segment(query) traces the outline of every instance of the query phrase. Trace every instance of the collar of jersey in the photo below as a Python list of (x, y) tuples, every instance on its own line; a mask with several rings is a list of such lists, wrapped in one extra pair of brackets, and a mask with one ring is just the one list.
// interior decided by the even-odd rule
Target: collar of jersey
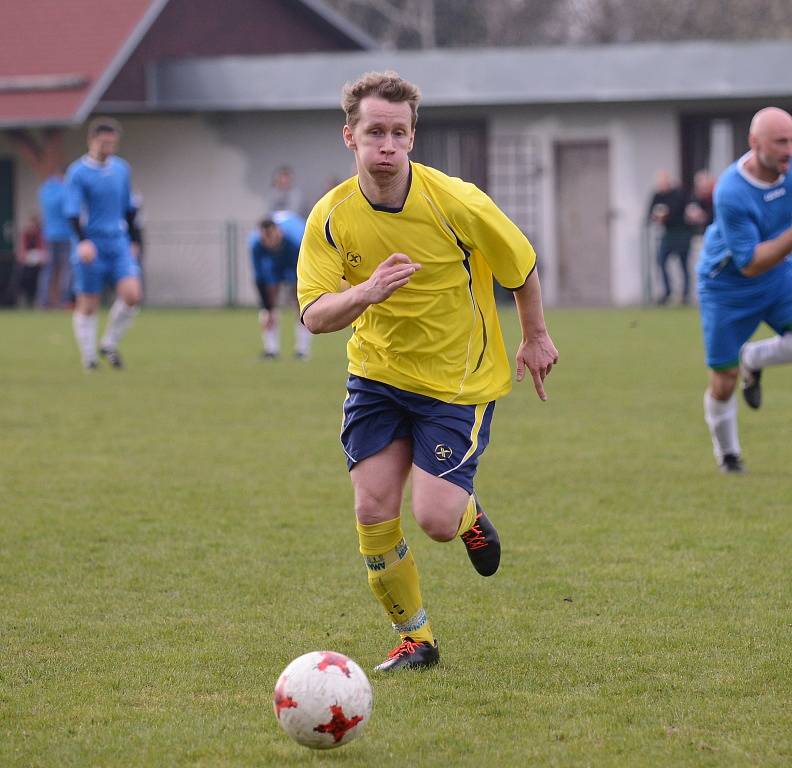
[(100, 170), (108, 167), (111, 163), (112, 155), (108, 157), (104, 164), (97, 161), (92, 158), (88, 154), (84, 154), (82, 158), (82, 162), (86, 165), (91, 168)]
[(737, 160), (736, 167), (739, 174), (751, 185), (760, 189), (772, 189), (784, 183), (786, 176), (782, 173), (777, 180), (773, 182), (764, 182), (752, 176), (749, 172), (745, 170), (744, 166), (751, 154), (751, 150)]
[(409, 166), (408, 184), (407, 191), (403, 204), (399, 207), (391, 207), (374, 204), (368, 199), (360, 188), (359, 181), (357, 182), (362, 195), (373, 209), (380, 212), (391, 213), (400, 213), (405, 206), (411, 190), (413, 173), (412, 175), (412, 162)]

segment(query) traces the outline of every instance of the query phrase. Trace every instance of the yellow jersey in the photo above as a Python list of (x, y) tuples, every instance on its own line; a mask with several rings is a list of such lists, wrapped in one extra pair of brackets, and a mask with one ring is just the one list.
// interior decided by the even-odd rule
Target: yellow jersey
[(397, 251), (422, 265), (406, 284), (383, 302), (369, 306), (353, 323), (353, 333), (347, 345), (350, 373), (450, 403), (479, 404), (496, 399), (511, 390), (511, 371), (497, 314), (492, 275), (506, 288), (521, 287), (536, 265), (534, 248), (514, 223), (478, 187), (421, 164), (411, 163), (409, 192), (401, 209), (389, 209), (371, 204), (361, 191), (356, 175), (329, 191), (314, 207), (308, 219), (298, 261), (298, 295), (301, 314), (323, 294), (339, 291), (342, 278), (354, 286), (368, 279), (380, 263)]

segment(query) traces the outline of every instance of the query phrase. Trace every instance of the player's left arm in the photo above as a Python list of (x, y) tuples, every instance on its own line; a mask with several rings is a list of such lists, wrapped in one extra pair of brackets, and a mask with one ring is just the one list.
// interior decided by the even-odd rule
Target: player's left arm
[(558, 361), (558, 352), (547, 330), (544, 318), (540, 285), (537, 270), (533, 269), (523, 285), (513, 291), (522, 334), (522, 338), (516, 354), (516, 378), (518, 382), (523, 380), (526, 369), (530, 372), (537, 394), (543, 402), (548, 399), (544, 387), (544, 380)]
[(527, 368), (532, 378), (537, 394), (544, 402), (547, 398), (543, 382), (558, 359), (558, 352), (549, 335), (545, 324), (539, 279), (536, 268), (536, 254), (531, 244), (523, 233), (495, 204), (487, 195), (471, 185), (466, 188), (467, 196), (466, 204), (467, 218), (463, 223), (467, 236), (484, 257), (496, 279), (514, 295), (522, 333), (522, 338), (516, 354), (516, 378), (518, 382), (523, 380)]
[(133, 199), (132, 191), (131, 170), (127, 162), (119, 158), (123, 168), (124, 178), (122, 209), (124, 213), (124, 218), (127, 225), (127, 233), (131, 242), (133, 255), (137, 258), (139, 256), (142, 241), (141, 232), (137, 222), (138, 211)]

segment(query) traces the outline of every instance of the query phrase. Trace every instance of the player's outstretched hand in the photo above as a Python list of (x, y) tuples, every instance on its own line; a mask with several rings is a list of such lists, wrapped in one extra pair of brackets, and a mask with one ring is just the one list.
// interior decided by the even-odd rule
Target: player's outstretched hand
[(92, 262), (96, 257), (96, 248), (94, 244), (91, 240), (85, 239), (79, 242), (77, 246), (77, 254), (81, 262), (86, 263), (86, 264)]
[(378, 266), (366, 283), (367, 298), (371, 304), (379, 303), (387, 299), (397, 290), (407, 284), (415, 272), (421, 268), (420, 264), (411, 260), (405, 253), (393, 253)]
[(545, 331), (539, 335), (531, 339), (523, 341), (519, 346), (516, 357), (516, 379), (519, 383), (524, 379), (526, 369), (530, 372), (537, 394), (542, 401), (547, 401), (547, 396), (543, 384), (546, 377), (558, 361), (558, 352), (549, 335)]

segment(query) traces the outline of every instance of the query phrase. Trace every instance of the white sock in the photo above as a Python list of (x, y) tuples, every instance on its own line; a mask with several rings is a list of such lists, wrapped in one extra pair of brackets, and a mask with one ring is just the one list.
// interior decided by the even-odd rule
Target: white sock
[(116, 299), (111, 307), (105, 331), (101, 343), (102, 348), (115, 349), (132, 322), (139, 310), (137, 306), (128, 306), (125, 302), (120, 299)]
[(264, 335), (265, 337), (265, 349), (268, 354), (278, 355), (280, 352), (280, 337), (278, 324), (274, 327), (266, 330)]
[(307, 357), (310, 352), (312, 335), (308, 329), (298, 320), (295, 325), (295, 349), (296, 353), (302, 356)]
[(98, 324), (98, 317), (96, 313), (92, 314), (85, 314), (75, 311), (72, 316), (72, 321), (74, 334), (80, 353), (83, 364), (87, 366), (88, 364), (97, 360), (97, 355), (96, 344)]
[(260, 331), (260, 335), (262, 343), (262, 347), (265, 351), (267, 346), (266, 339), (266, 330), (265, 325), (266, 313), (263, 309), (258, 311), (258, 319)]
[(713, 398), (707, 389), (704, 396), (704, 404), (705, 420), (709, 428), (712, 439), (714, 453), (716, 460), (720, 465), (724, 455), (729, 454), (740, 455), (741, 451), (738, 434), (737, 421), (737, 401), (735, 393), (728, 401), (720, 401)]
[(746, 367), (752, 370), (760, 370), (766, 367), (792, 362), (792, 333), (788, 332), (782, 335), (745, 344), (741, 352), (741, 360)]

